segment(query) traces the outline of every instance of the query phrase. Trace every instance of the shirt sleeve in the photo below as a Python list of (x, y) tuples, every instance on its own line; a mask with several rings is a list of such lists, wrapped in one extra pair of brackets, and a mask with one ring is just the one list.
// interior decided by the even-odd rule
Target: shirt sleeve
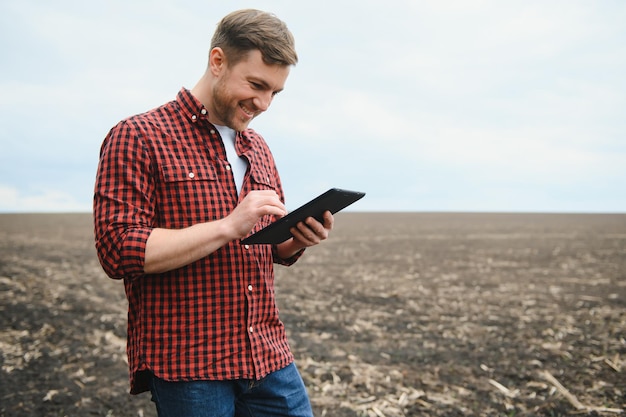
[(278, 256), (278, 250), (277, 245), (272, 245), (272, 250), (273, 262), (280, 265), (289, 266), (294, 264), (303, 254), (305, 250), (304, 248), (297, 252), (296, 253), (296, 254), (289, 258), (285, 259)]
[(101, 148), (94, 195), (94, 211), (95, 243), (99, 260), (108, 276), (116, 279), (133, 278), (143, 274), (145, 248), (146, 242), (152, 230), (155, 213), (155, 185), (148, 150), (138, 129), (129, 121), (123, 121), (113, 128), (106, 137)]

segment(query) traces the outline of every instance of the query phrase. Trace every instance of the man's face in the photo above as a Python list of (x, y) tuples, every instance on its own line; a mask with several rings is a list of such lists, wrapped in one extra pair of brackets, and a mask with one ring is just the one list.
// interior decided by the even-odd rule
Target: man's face
[(269, 65), (263, 62), (261, 52), (257, 50), (252, 50), (243, 59), (233, 66), (226, 64), (217, 76), (217, 80), (213, 87), (212, 104), (209, 114), (209, 120), (215, 124), (227, 126), (237, 131), (245, 130), (253, 118), (267, 110), (274, 96), (283, 89), (288, 75), (290, 67), (286, 65)]

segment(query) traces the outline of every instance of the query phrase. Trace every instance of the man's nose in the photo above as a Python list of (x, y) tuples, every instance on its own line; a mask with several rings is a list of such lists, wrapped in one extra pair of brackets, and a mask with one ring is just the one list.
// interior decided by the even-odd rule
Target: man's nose
[(271, 103), (273, 98), (273, 94), (270, 92), (266, 92), (268, 93), (262, 92), (264, 93), (261, 93), (255, 98), (254, 103), (257, 108), (261, 111), (266, 111), (269, 107)]

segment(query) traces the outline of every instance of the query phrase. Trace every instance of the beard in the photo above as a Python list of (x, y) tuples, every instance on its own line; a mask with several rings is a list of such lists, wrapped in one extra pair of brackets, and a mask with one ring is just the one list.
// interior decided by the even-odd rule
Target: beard
[(213, 96), (212, 98), (214, 118), (221, 121), (226, 126), (237, 131), (242, 131), (246, 129), (251, 121), (256, 115), (251, 118), (241, 116), (242, 110), (239, 103), (233, 97), (226, 84), (223, 80), (219, 80), (215, 85), (213, 89)]

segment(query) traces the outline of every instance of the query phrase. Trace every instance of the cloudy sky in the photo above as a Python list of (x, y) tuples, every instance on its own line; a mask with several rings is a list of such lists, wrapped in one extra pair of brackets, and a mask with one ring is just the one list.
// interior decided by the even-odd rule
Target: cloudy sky
[(58, 0), (1, 0), (0, 9), (0, 211), (90, 211), (100, 143), (110, 128), (121, 118), (150, 109), (174, 98), (180, 87), (192, 87), (205, 70), (210, 38), (219, 19), (234, 9), (250, 7), (271, 11), (287, 22), (295, 36), (300, 60), (270, 110), (251, 125), (269, 141), (280, 168), (290, 209), (333, 186), (368, 192), (352, 209), (364, 211), (488, 211), (626, 212), (626, 1), (578, 1), (426, 0), (242, 1), (107, 0), (102, 2)]

